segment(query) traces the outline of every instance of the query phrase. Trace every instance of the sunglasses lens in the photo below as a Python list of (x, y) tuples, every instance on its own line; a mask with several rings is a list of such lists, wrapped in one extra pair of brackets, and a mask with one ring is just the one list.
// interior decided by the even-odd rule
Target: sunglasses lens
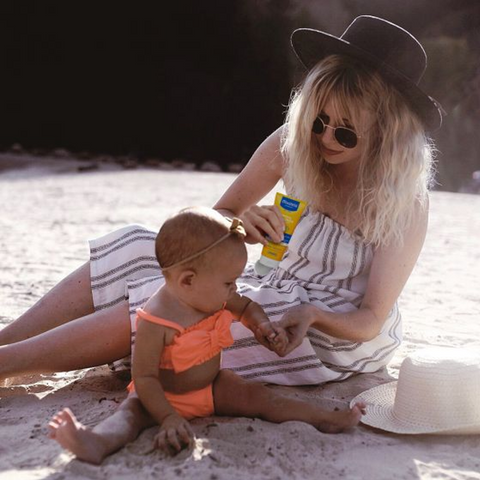
[(339, 144), (347, 148), (354, 148), (357, 144), (357, 136), (354, 131), (348, 129), (337, 127), (335, 131), (335, 137)]
[[(339, 144), (346, 148), (354, 148), (357, 144), (358, 137), (354, 131), (346, 128), (340, 127), (336, 127), (334, 130), (334, 135), (336, 139)], [(322, 134), (326, 129), (326, 125), (321, 117), (317, 117), (313, 124), (312, 128), (312, 132), (316, 134)]]
[(313, 124), (312, 131), (316, 134), (321, 134), (324, 132), (325, 128), (325, 126), (323, 122), (320, 118), (317, 117)]

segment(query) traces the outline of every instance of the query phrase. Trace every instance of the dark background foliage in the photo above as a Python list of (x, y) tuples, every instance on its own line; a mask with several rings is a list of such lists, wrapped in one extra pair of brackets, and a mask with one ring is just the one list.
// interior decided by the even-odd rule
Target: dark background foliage
[(211, 159), (222, 165), (232, 162), (246, 162), (262, 139), (282, 123), (291, 88), (300, 81), (303, 73), (289, 46), (289, 36), (294, 27), (309, 26), (340, 35), (355, 16), (362, 14), (378, 15), (405, 27), (421, 40), (429, 54), (430, 66), (421, 86), (441, 102), (448, 114), (441, 130), (433, 135), (438, 148), (438, 188), (456, 191), (480, 165), (480, 66), (480, 0), (176, 0), (169, 2), (74, 2), (70, 1), (4, 2), (0, 5), (0, 48), (2, 63), (1, 111), (2, 121), (0, 148), (7, 149), (15, 142), (27, 149), (52, 149), (62, 147), (70, 150), (129, 155), (142, 159), (152, 155), (167, 160), (181, 158), (198, 163)]

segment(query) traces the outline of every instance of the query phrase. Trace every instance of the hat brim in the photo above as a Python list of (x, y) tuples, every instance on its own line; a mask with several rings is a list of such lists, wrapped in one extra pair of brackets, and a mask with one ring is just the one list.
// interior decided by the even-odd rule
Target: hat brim
[(312, 29), (303, 28), (293, 31), (291, 38), (291, 44), (297, 57), (306, 68), (310, 69), (327, 56), (337, 54), (350, 56), (365, 61), (389, 82), (395, 86), (409, 103), (410, 107), (415, 111), (428, 131), (434, 131), (440, 129), (442, 122), (442, 110), (440, 104), (434, 99), (426, 94), (413, 82), (401, 73), (385, 64), (379, 62), (377, 58), (366, 51), (357, 47), (349, 42), (327, 33)]
[[(480, 424), (453, 425), (449, 426), (434, 424), (425, 422), (424, 424), (412, 423), (395, 417), (393, 406), (394, 406), (397, 382), (396, 381), (374, 387), (356, 396), (350, 403), (351, 408), (355, 404), (361, 401), (366, 403), (366, 414), (362, 416), (361, 422), (372, 427), (394, 433), (401, 434), (476, 434), (480, 434)], [(447, 411), (444, 415), (448, 415)]]

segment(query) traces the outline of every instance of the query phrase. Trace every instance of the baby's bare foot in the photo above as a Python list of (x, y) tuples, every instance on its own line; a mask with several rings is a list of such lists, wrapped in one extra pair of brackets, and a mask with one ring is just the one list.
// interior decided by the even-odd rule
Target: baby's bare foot
[(106, 448), (103, 439), (97, 434), (79, 422), (73, 414), (70, 409), (66, 408), (56, 414), (49, 423), (49, 437), (55, 440), (64, 448), (75, 454), (77, 458), (86, 462), (96, 464), (100, 464), (106, 455)]
[(358, 425), (362, 415), (365, 414), (366, 404), (363, 402), (357, 402), (351, 409), (346, 411), (324, 412), (316, 425), (317, 429), (325, 433), (339, 433), (347, 429)]

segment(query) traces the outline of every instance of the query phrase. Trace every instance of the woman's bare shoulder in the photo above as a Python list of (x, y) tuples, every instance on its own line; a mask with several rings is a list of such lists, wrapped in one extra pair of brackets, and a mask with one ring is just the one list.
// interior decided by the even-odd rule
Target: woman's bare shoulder
[(260, 145), (254, 153), (249, 163), (252, 165), (261, 163), (263, 168), (267, 168), (270, 170), (274, 170), (280, 174), (283, 170), (284, 160), (281, 148), (281, 146), (284, 126), (281, 126), (267, 137)]

